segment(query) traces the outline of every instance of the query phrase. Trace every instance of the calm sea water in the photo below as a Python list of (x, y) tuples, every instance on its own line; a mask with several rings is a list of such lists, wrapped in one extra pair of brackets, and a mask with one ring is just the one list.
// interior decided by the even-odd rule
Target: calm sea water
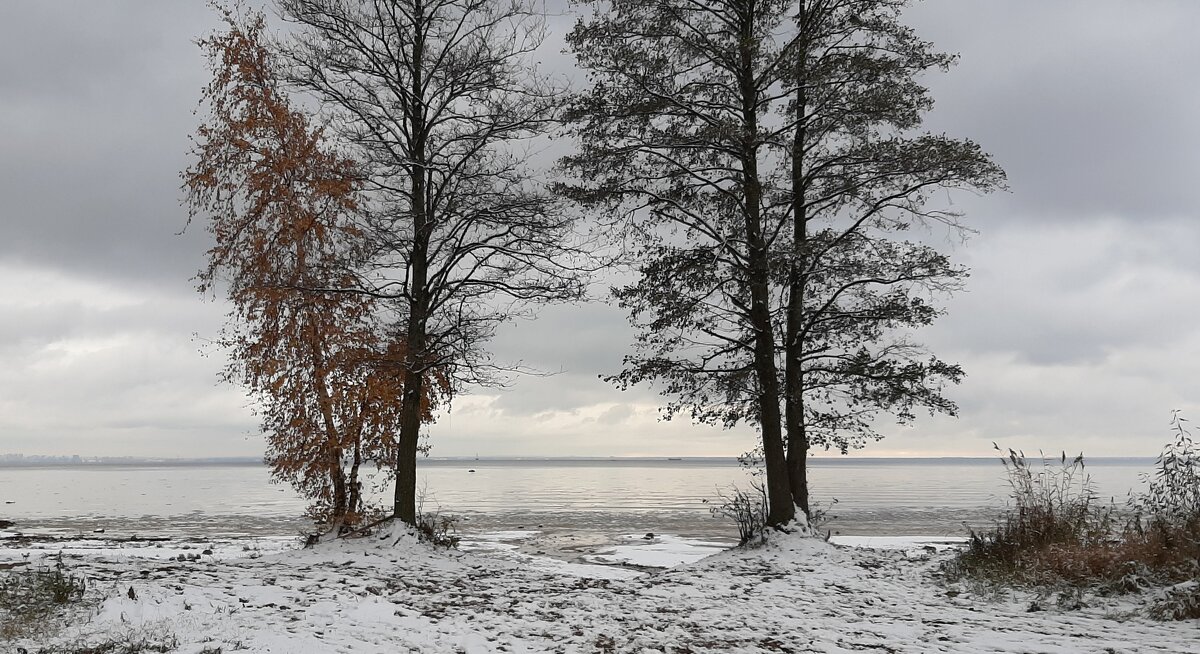
[[(729, 536), (733, 526), (710, 514), (708, 501), (734, 485), (746, 487), (753, 478), (732, 459), (616, 460), (425, 460), (419, 469), (425, 509), (458, 515), (465, 533), (522, 528), (607, 533), (659, 532), (693, 536)], [(52, 467), (0, 467), (0, 516), (26, 532), (87, 533), (103, 527), (108, 535), (163, 534), (209, 537), (294, 535), (304, 529), (303, 502), (288, 486), (271, 484), (267, 468), (257, 465), (169, 465), (119, 466), (97, 465)], [(815, 500), (835, 517), (825, 527), (844, 535), (965, 535), (967, 526), (986, 527), (1006, 502), (1008, 490), (1001, 465), (994, 459), (816, 459), (809, 474)], [(1141, 487), (1139, 475), (1152, 470), (1152, 459), (1096, 459), (1087, 464), (1097, 492), (1121, 503), (1131, 488)]]

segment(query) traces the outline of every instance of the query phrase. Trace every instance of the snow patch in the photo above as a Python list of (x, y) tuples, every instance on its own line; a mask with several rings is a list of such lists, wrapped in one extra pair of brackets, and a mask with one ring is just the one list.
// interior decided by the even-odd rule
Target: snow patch
[[(969, 589), (951, 593), (932, 578), (947, 552), (925, 552), (921, 558), (908, 557), (909, 540), (898, 549), (844, 547), (798, 533), (772, 533), (761, 546), (721, 550), (726, 544), (664, 535), (648, 540), (632, 535), (604, 549), (609, 561), (676, 566), (644, 573), (612, 565), (576, 564), (511, 549), (467, 551), (434, 549), (399, 531), (249, 557), (174, 563), (92, 549), (65, 561), (72, 573), (86, 576), (99, 608), (81, 613), (56, 641), (5, 643), (13, 651), (96, 644), (130, 633), (168, 633), (184, 654), (220, 649), (248, 654), (417, 651), (432, 654), (468, 652), (831, 652), (888, 651), (894, 654), (1136, 651), (1142, 654), (1200, 654), (1195, 622), (1157, 623), (1138, 616), (1146, 597), (1093, 598), (1080, 610), (1027, 613), (1028, 601), (998, 601), (969, 596)], [(473, 539), (480, 543), (515, 544), (533, 538), (525, 532)]]
[(696, 562), (729, 548), (732, 543), (700, 540), (670, 535), (657, 535), (649, 538), (637, 535), (627, 535), (622, 537), (628, 544), (613, 546), (591, 555), (585, 556), (585, 560), (599, 563), (622, 564), (652, 568), (665, 568)]
[(957, 549), (967, 542), (967, 538), (963, 537), (897, 536), (893, 537), (839, 536), (830, 537), (830, 542), (839, 545), (854, 547), (874, 549), (907, 550), (926, 548), (930, 548), (934, 551), (939, 551)]

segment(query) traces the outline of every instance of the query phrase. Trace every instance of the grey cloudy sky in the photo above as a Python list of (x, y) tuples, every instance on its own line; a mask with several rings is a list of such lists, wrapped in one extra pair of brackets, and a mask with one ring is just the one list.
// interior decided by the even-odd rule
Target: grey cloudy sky
[[(927, 124), (932, 130), (975, 139), (1009, 171), (1011, 193), (954, 199), (978, 234), (967, 243), (946, 243), (958, 260), (974, 269), (968, 291), (948, 302), (949, 315), (919, 338), (967, 370), (968, 379), (951, 393), (961, 406), (961, 417), (927, 419), (888, 432), (866, 455), (987, 455), (994, 440), (1006, 446), (1107, 455), (1153, 455), (1166, 440), (1170, 411), (1179, 407), (1200, 421), (1200, 201), (1200, 85), (1196, 85), (1200, 2), (930, 0), (915, 5), (906, 16), (919, 33), (962, 58), (950, 73), (927, 78), (938, 103)], [(185, 456), (255, 455), (263, 449), (248, 402), (238, 389), (215, 383), (223, 355), (202, 347), (224, 320), (221, 304), (201, 301), (190, 282), (208, 244), (201, 228), (178, 235), (186, 220), (178, 184), (206, 68), (194, 40), (215, 26), (214, 14), (199, 2), (25, 0), (0, 6), (0, 452)], [(620, 311), (601, 303), (545, 310), (539, 319), (505, 328), (494, 343), (499, 356), (561, 373), (552, 377), (519, 379), (511, 389), (463, 395), (432, 430), (433, 455), (736, 455), (752, 446), (753, 433), (658, 422), (653, 390), (617, 391), (596, 378), (616, 371), (631, 334)], [(545, 63), (568, 71), (569, 59), (550, 50)]]

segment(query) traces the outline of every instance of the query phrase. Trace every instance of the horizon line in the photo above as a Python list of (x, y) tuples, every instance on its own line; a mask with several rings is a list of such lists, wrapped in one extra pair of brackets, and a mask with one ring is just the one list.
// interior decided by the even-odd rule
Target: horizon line
[[(127, 455), (54, 455), (7, 453), (0, 455), (0, 467), (33, 466), (73, 466), (139, 464), (201, 464), (205, 463), (220, 464), (266, 465), (262, 456), (203, 456), (181, 457)], [(447, 455), (421, 457), (418, 461), (498, 461), (736, 461), (740, 458), (732, 455), (489, 455)], [(810, 455), (809, 460), (825, 462), (844, 461), (997, 461), (1003, 458), (997, 455), (978, 456), (960, 455), (918, 455), (914, 454), (865, 456), (859, 455), (826, 454), (822, 455)], [(1098, 460), (1155, 460), (1155, 456), (1114, 455), (1085, 457), (1084, 462)], [(1029, 461), (1057, 462), (1061, 457), (1027, 456)]]

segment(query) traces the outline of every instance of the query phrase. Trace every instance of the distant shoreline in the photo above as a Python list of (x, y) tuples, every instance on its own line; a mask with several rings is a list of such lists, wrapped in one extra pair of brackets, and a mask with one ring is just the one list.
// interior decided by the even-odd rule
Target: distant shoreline
[(161, 466), (165, 467), (186, 466), (261, 466), (266, 464), (260, 457), (227, 457), (192, 459), (120, 458), (96, 457), (76, 461), (66, 460), (0, 460), (0, 468), (54, 468), (123, 467), (150, 467)]

